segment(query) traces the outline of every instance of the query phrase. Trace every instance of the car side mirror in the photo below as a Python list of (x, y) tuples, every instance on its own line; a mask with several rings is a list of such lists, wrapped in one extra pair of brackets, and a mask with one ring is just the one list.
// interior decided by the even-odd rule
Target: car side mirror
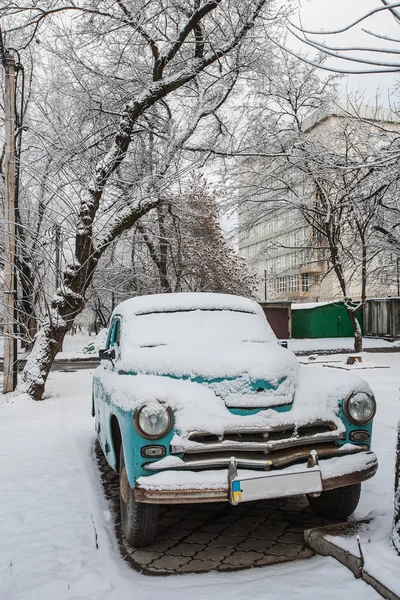
[(100, 360), (110, 360), (112, 363), (115, 359), (115, 349), (113, 348), (111, 349), (103, 349), (99, 350), (99, 356)]

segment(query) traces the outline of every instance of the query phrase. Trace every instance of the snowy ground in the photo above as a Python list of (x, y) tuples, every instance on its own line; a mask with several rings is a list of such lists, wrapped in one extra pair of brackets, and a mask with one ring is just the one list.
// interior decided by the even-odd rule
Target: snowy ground
[[(21, 396), (1, 405), (0, 434), (2, 453), (0, 468), (1, 491), (0, 500), (0, 598), (6, 600), (127, 600), (132, 598), (174, 600), (180, 595), (190, 600), (210, 598), (233, 599), (246, 598), (287, 600), (293, 598), (304, 600), (312, 598), (365, 600), (381, 598), (374, 591), (334, 560), (320, 557), (295, 563), (227, 574), (188, 575), (163, 578), (149, 578), (131, 570), (120, 557), (113, 531), (113, 525), (107, 502), (103, 496), (93, 452), (94, 436), (90, 407), (91, 370), (72, 373), (51, 373), (46, 402), (35, 403)], [(400, 416), (399, 386), (400, 382), (400, 354), (368, 355), (376, 364), (384, 363), (392, 368), (362, 371), (362, 376), (370, 382), (377, 396), (378, 408), (374, 433), (374, 448), (380, 460), (380, 468), (375, 478), (365, 484), (362, 498), (356, 517), (363, 517), (373, 512), (375, 519), (368, 551), (370, 557), (380, 554), (389, 567), (389, 577), (395, 577), (393, 571), (400, 561), (390, 547), (388, 539), (392, 516), (395, 425)]]
[[(316, 338), (314, 339), (292, 339), (288, 340), (288, 348), (294, 352), (307, 352), (330, 351), (334, 351), (332, 350), (351, 352), (354, 348), (354, 338)], [(387, 349), (400, 348), (400, 341), (391, 342), (381, 338), (377, 338), (363, 337), (363, 349), (373, 349), (382, 348)]]
[[(365, 357), (369, 364), (390, 366), (390, 369), (379, 369), (363, 370), (357, 374), (369, 381), (376, 395), (378, 406), (373, 435), (373, 449), (377, 452), (379, 461), (379, 468), (375, 478), (364, 484), (362, 498), (354, 518), (373, 517), (372, 522), (361, 530), (360, 535), (361, 543), (367, 571), (400, 596), (400, 558), (394, 551), (389, 539), (392, 523), (394, 476), (394, 450), (396, 442), (396, 425), (400, 418), (400, 354), (375, 354), (371, 353)], [(347, 549), (355, 555), (359, 555), (355, 537), (350, 539), (334, 538), (334, 542)], [(341, 359), (340, 355), (329, 357), (333, 360)]]

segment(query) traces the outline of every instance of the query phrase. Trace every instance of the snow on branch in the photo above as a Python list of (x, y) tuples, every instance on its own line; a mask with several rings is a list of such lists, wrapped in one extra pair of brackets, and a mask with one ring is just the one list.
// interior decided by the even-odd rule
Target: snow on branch
[[(365, 13), (355, 20), (342, 27), (331, 30), (316, 31), (307, 29), (291, 21), (288, 21), (287, 29), (294, 37), (308, 46), (316, 50), (324, 56), (362, 65), (368, 65), (376, 68), (360, 70), (356, 69), (334, 68), (324, 64), (317, 65), (317, 62), (305, 57), (300, 57), (308, 64), (318, 66), (323, 70), (345, 74), (382, 73), (400, 71), (399, 61), (389, 60), (390, 56), (400, 54), (400, 50), (396, 48), (378, 48), (371, 46), (341, 46), (334, 46), (318, 40), (315, 36), (337, 36), (350, 31), (365, 21), (383, 12), (389, 13), (398, 24), (400, 24), (400, 14), (396, 9), (400, 7), (400, 2), (388, 2), (388, 0), (381, 0), (383, 6), (375, 8)], [(363, 29), (364, 33), (373, 37), (395, 42), (400, 42), (398, 40)], [(365, 52), (372, 53), (371, 57), (363, 58), (354, 54), (347, 54), (351, 52)], [(373, 54), (387, 54), (388, 60), (380, 60)], [(291, 55), (299, 56), (287, 47), (283, 49)], [(279, 47), (284, 48), (277, 40), (272, 40)]]
[(354, 21), (342, 28), (331, 30), (318, 31), (312, 30), (308, 30), (297, 25), (291, 22), (291, 26), (305, 34), (318, 35), (333, 35), (346, 32), (353, 28), (357, 25), (375, 14), (388, 10), (393, 11), (395, 8), (400, 7), (400, 2), (391, 3), (389, 4), (384, 1), (386, 0), (381, 0), (386, 5), (384, 6), (375, 8), (365, 13), (360, 17)]

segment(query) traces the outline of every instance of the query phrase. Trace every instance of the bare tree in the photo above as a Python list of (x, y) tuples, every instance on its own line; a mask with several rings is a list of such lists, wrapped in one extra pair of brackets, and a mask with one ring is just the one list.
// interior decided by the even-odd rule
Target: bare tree
[(177, 197), (171, 197), (158, 206), (156, 210), (141, 218), (132, 230), (120, 238), (103, 257), (88, 291), (88, 307), (96, 314), (96, 323), (105, 326), (115, 304), (131, 296), (163, 292), (202, 291), (239, 294), (250, 297), (254, 296), (255, 278), (246, 265), (226, 240), (220, 226), (218, 206), (215, 195), (202, 177), (193, 175)]
[[(110, 244), (159, 203), (155, 177), (143, 176), (132, 180), (128, 191), (125, 184), (135, 160), (139, 159), (140, 137), (146, 129), (146, 118), (156, 106), (161, 106), (169, 96), (172, 100), (172, 110), (182, 111), (180, 91), (186, 90), (186, 98), (190, 99), (191, 83), (202, 77), (207, 81), (217, 78), (222, 81), (232, 70), (229, 54), (246, 38), (261, 13), (272, 20), (272, 0), (231, 1), (213, 0), (205, 1), (195, 0), (191, 8), (184, 2), (153, 2), (144, 7), (133, 2), (97, 3), (95, 9), (85, 4), (54, 3), (40, 6), (35, 2), (7, 5), (0, 12), (6, 24), (6, 42), (21, 48), (26, 48), (39, 33), (51, 60), (47, 35), (62, 29), (63, 35), (53, 39), (55, 54), (75, 59), (73, 63), (76, 101), (94, 84), (106, 86), (108, 78), (122, 79), (119, 101), (105, 111), (101, 101), (97, 111), (104, 118), (108, 128), (108, 138), (103, 136), (91, 156), (86, 153), (75, 157), (76, 169), (79, 181), (77, 196), (79, 200), (74, 228), (74, 256), (64, 267), (62, 283), (51, 301), (49, 315), (37, 335), (34, 347), (23, 374), (24, 387), (35, 399), (41, 399), (52, 361), (73, 321), (85, 306), (85, 294), (100, 259)], [(88, 156), (90, 165), (96, 164), (89, 179), (81, 166), (83, 156)], [(98, 132), (102, 121), (97, 118), (92, 129)], [(67, 13), (77, 16), (73, 21), (63, 17)], [(89, 70), (97, 75), (91, 79), (85, 76)], [(72, 193), (72, 180), (68, 190)]]
[[(379, 0), (380, 5), (373, 9), (360, 14), (358, 18), (338, 29), (316, 31), (308, 30), (292, 22), (288, 22), (288, 30), (300, 41), (317, 51), (326, 58), (333, 58), (339, 61), (339, 66), (330, 66), (327, 61), (314, 61), (308, 57), (301, 56), (302, 60), (321, 69), (327, 70), (335, 73), (349, 74), (400, 73), (400, 68), (398, 58), (400, 51), (398, 44), (400, 40), (400, 4), (389, 0)], [(400, 256), (400, 237), (398, 232), (400, 211), (397, 202), (389, 204), (382, 202), (382, 209), (375, 230), (381, 234), (383, 240), (396, 254)], [(354, 31), (357, 27), (361, 27), (371, 43), (359, 46), (335, 45), (340, 42), (341, 35)], [(399, 27), (399, 37), (393, 37), (388, 35), (375, 26), (375, 16), (384, 14), (395, 27)], [(392, 145), (390, 156), (385, 160), (390, 160), (397, 169), (400, 156), (399, 149), (399, 140)], [(325, 39), (330, 37), (334, 40), (333, 45), (321, 40), (321, 36)], [(286, 47), (285, 51), (295, 56), (297, 55)], [(394, 111), (399, 110), (395, 101)], [(277, 43), (276, 39), (272, 42)]]
[(171, 273), (170, 280), (177, 290), (204, 291), (239, 294), (251, 297), (254, 296), (255, 278), (248, 270), (243, 260), (236, 253), (226, 240), (220, 227), (218, 206), (215, 195), (205, 181), (200, 178), (194, 178), (173, 208), (172, 223), (175, 233), (170, 245), (171, 267)]
[[(341, 65), (349, 65), (349, 67), (331, 67), (326, 65), (322, 67), (331, 71), (345, 73), (400, 73), (399, 59), (400, 51), (399, 47), (400, 37), (389, 36), (384, 32), (374, 29), (374, 17), (379, 13), (385, 13), (396, 27), (400, 27), (400, 3), (389, 0), (380, 0), (380, 5), (370, 11), (361, 14), (359, 18), (339, 29), (314, 32), (291, 24), (289, 28), (293, 35), (326, 56), (340, 59)], [(394, 201), (388, 203), (382, 201), (382, 210), (378, 217), (375, 228), (383, 237), (387, 244), (397, 255), (397, 268), (400, 263), (400, 238), (398, 232), (400, 214), (398, 204)], [(397, 450), (394, 521), (392, 540), (397, 551), (400, 555), (400, 478), (399, 473), (400, 435), (398, 435)], [(375, 44), (363, 46), (336, 46), (336, 40), (340, 40), (340, 34), (353, 30), (358, 24), (363, 24), (363, 30)], [(392, 153), (394, 167), (398, 172), (399, 152), (399, 145), (397, 141)], [(321, 35), (325, 39), (330, 35), (334, 40), (334, 46), (321, 40)]]
[[(379, 249), (373, 242), (377, 216), (384, 202), (393, 199), (392, 189), (397, 183), (397, 174), (392, 168), (393, 150), (397, 142), (397, 132), (384, 129), (379, 121), (379, 111), (360, 119), (360, 107), (349, 105), (344, 110), (335, 102), (334, 79), (319, 79), (316, 66), (309, 65), (296, 58), (283, 54), (279, 59), (279, 68), (270, 71), (258, 94), (265, 101), (256, 106), (255, 113), (249, 132), (254, 149), (254, 156), (240, 163), (239, 172), (242, 182), (241, 201), (247, 203), (248, 227), (271, 218), (278, 212), (308, 226), (312, 233), (308, 240), (308, 262), (328, 262), (336, 277), (355, 336), (355, 351), (362, 350), (362, 334), (357, 315), (366, 300), (368, 277)], [(356, 303), (351, 296), (350, 284), (358, 279), (360, 288)], [(323, 125), (325, 117), (332, 117), (332, 125), (327, 128)], [(265, 88), (272, 97), (265, 97)]]

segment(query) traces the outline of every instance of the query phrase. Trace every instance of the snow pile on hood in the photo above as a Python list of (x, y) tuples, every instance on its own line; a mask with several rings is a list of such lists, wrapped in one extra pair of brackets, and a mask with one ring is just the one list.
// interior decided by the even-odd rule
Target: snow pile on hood
[[(128, 355), (125, 359), (123, 351), (121, 359), (116, 365), (119, 370), (143, 374), (167, 375), (179, 378), (184, 377), (192, 379), (198, 378), (208, 380), (236, 378), (243, 376), (254, 381), (260, 380), (267, 381), (274, 387), (278, 386), (284, 378), (291, 378), (293, 385), (297, 374), (298, 362), (295, 356), (290, 352), (281, 347), (276, 343), (259, 343), (227, 341), (221, 341), (217, 339), (213, 343), (201, 341), (175, 343), (164, 346), (148, 348), (131, 347)], [(231, 389), (231, 393), (237, 390)]]
[(300, 366), (295, 397), (290, 411), (279, 413), (273, 409), (262, 410), (254, 415), (241, 416), (232, 414), (225, 405), (223, 399), (217, 396), (213, 390), (206, 386), (195, 382), (151, 375), (122, 375), (101, 366), (95, 371), (95, 377), (110, 395), (114, 404), (125, 410), (133, 410), (143, 403), (158, 400), (168, 405), (174, 410), (176, 435), (174, 439), (174, 443), (188, 436), (191, 431), (201, 431), (220, 435), (227, 429), (254, 429), (278, 426), (295, 423), (300, 426), (318, 420), (332, 420), (341, 432), (345, 427), (337, 414), (339, 401), (353, 391), (371, 391), (367, 383), (353, 374), (328, 372), (324, 369), (310, 368)]

